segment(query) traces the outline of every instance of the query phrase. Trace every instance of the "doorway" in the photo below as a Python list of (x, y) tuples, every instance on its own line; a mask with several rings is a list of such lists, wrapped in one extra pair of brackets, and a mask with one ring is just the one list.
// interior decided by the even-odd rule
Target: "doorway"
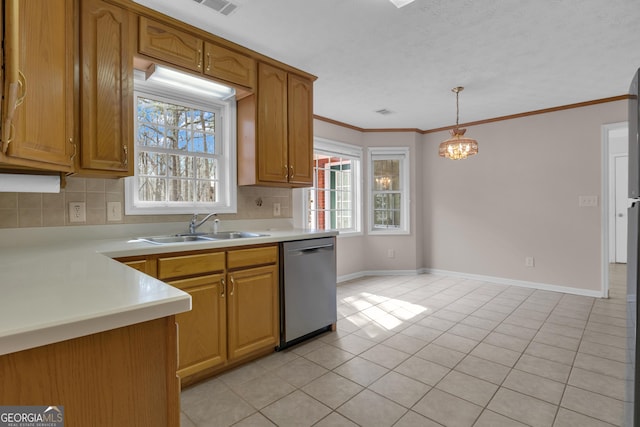
[(627, 245), (627, 216), (628, 198), (627, 194), (628, 182), (628, 122), (603, 125), (603, 185), (602, 208), (603, 220), (602, 224), (603, 234), (603, 296), (609, 296), (610, 286), (614, 283), (618, 283), (621, 279), (620, 275), (623, 271), (626, 277)]

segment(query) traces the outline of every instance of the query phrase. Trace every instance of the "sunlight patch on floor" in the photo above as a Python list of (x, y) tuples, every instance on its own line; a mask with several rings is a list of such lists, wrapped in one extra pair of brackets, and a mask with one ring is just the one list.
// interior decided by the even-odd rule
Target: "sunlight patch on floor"
[(360, 311), (359, 315), (348, 316), (346, 319), (360, 327), (371, 321), (388, 331), (394, 330), (405, 322), (429, 310), (428, 308), (421, 305), (400, 300), (364, 292), (357, 295), (346, 297), (341, 300), (341, 303), (355, 308)]

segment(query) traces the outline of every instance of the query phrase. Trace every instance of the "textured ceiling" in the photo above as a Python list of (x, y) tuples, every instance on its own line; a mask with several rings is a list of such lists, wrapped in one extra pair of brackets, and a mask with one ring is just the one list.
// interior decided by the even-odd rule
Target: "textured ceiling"
[[(386, 0), (233, 0), (240, 7), (229, 16), (224, 16), (192, 0), (135, 0), (142, 4), (283, 62), (318, 76), (314, 89), (314, 114), (363, 128), (417, 128), (425, 130), (452, 125), (455, 121), (455, 96), (450, 90), (455, 86), (466, 87), (460, 95), (460, 122), (469, 122), (626, 94), (634, 73), (640, 66), (640, 3), (636, 0), (419, 0), (399, 9)], [(386, 108), (394, 113), (382, 116), (374, 111)]]

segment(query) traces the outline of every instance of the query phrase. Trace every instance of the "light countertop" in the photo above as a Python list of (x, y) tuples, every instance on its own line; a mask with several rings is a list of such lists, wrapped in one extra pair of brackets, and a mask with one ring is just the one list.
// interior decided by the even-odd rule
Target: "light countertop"
[(156, 245), (137, 240), (135, 237), (168, 234), (182, 231), (183, 224), (127, 225), (14, 229), (0, 230), (0, 355), (14, 352), (180, 313), (191, 309), (191, 298), (187, 293), (117, 262), (111, 258), (184, 251), (233, 247), (338, 235), (336, 231), (312, 231), (287, 228), (285, 223), (279, 223), (277, 227), (253, 222), (251, 229), (244, 223), (229, 224), (236, 230), (261, 232), (268, 236), (252, 238)]

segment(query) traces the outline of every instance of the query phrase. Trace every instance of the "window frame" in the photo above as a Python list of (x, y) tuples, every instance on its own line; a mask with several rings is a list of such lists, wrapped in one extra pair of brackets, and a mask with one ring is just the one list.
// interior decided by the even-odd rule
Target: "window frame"
[[(409, 147), (369, 147), (367, 151), (367, 163), (368, 171), (367, 175), (368, 195), (368, 234), (373, 235), (409, 235), (411, 230), (410, 223), (410, 200)], [(399, 171), (401, 203), (400, 208), (401, 227), (397, 228), (374, 228), (375, 194), (381, 192), (374, 189), (374, 169), (373, 164), (374, 160), (399, 160), (400, 171)]]
[[(348, 229), (337, 229), (340, 236), (354, 236), (363, 234), (362, 227), (362, 194), (363, 178), (362, 174), (363, 168), (363, 148), (358, 146), (318, 137), (314, 137), (314, 143), (313, 152), (318, 154), (335, 157), (340, 157), (351, 160), (352, 188), (351, 208), (352, 216), (352, 227)], [(304, 228), (308, 227), (307, 216), (308, 218), (310, 208), (309, 203), (309, 192), (317, 190), (317, 176), (314, 165), (313, 181), (313, 186), (308, 188), (303, 189), (302, 202), (302, 210), (301, 215)]]
[[(163, 85), (144, 80), (144, 73), (136, 71), (134, 81), (134, 171), (134, 176), (125, 178), (125, 214), (130, 215), (162, 215), (208, 213), (212, 212), (221, 213), (237, 213), (237, 174), (236, 107), (235, 96), (223, 100), (207, 97), (203, 95), (179, 90)], [(216, 116), (216, 126), (221, 126), (222, 144), (223, 155), (219, 159), (218, 167), (220, 171), (218, 201), (213, 203), (201, 203), (193, 201), (175, 202), (168, 201), (162, 202), (148, 202), (138, 200), (138, 157), (140, 150), (137, 140), (138, 127), (137, 112), (138, 97), (143, 97), (196, 109), (215, 112)], [(198, 156), (196, 152), (184, 152)]]

